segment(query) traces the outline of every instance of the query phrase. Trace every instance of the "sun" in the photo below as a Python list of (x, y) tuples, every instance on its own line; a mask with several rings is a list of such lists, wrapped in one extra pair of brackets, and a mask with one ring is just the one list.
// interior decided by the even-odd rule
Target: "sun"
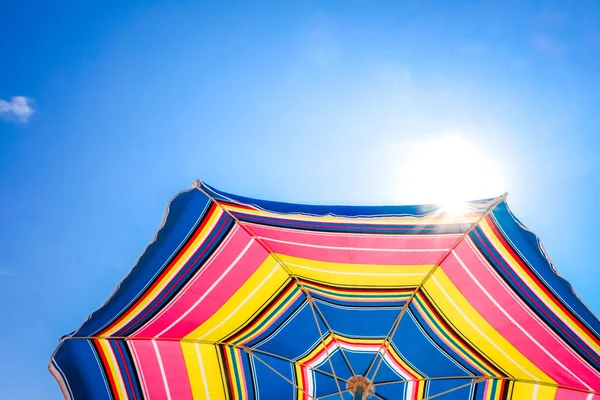
[(449, 215), (456, 216), (462, 214), (466, 211), (465, 201), (486, 198), (495, 197), (506, 191), (506, 184), (503, 171), (490, 155), (486, 154), (472, 142), (459, 135), (453, 134), (399, 144), (398, 150), (401, 157), (398, 161), (396, 190), (397, 200), (407, 203), (431, 203), (440, 204), (445, 212)]

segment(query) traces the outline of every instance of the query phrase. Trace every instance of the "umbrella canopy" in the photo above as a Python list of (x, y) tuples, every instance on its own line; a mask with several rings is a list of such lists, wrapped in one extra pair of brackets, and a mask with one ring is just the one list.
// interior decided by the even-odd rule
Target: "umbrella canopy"
[(136, 264), (111, 297), (74, 332), (62, 338), (48, 366), (66, 398), (79, 399), (463, 399), (600, 399), (600, 322), (557, 273), (538, 239), (511, 214), (503, 197), (467, 203), (465, 209), (457, 216), (436, 205), (363, 207), (349, 206), (312, 206), (256, 200), (227, 194), (198, 181), (193, 189), (180, 193), (171, 201), (161, 228)]

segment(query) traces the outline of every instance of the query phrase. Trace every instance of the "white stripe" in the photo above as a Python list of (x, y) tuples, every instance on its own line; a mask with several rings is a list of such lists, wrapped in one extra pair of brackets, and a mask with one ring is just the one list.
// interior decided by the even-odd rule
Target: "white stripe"
[(199, 343), (194, 343), (195, 347), (201, 373), (204, 385), (206, 397), (208, 399), (210, 399), (210, 395), (209, 393), (207, 381), (205, 373), (201, 355), (199, 345), (200, 347)]
[(532, 400), (536, 400), (537, 398), (538, 393), (539, 389), (539, 385), (535, 384), (537, 385), (534, 385), (534, 389), (532, 397)]
[(153, 346), (156, 354), (161, 374), (167, 397), (168, 400), (171, 400), (171, 395), (169, 390), (169, 386), (167, 380), (163, 364), (158, 347), (155, 340), (151, 340)]
[[(184, 296), (188, 288), (192, 286), (201, 276), (211, 269), (211, 267), (219, 255), (232, 239), (240, 228), (235, 226), (219, 246), (199, 270), (172, 299), (167, 305), (144, 324), (136, 330), (134, 337), (137, 336), (143, 335), (144, 330), (160, 318), (174, 306), (180, 298)], [(191, 255), (183, 265), (184, 265), (195, 255), (198, 248), (202, 246), (203, 242), (201, 242), (194, 250)], [(155, 298), (160, 295), (160, 291), (153, 297)], [(171, 280), (165, 284), (167, 285), (173, 281)], [(181, 267), (180, 269), (177, 273), (181, 272)]]
[(332, 274), (343, 275), (371, 276), (426, 276), (428, 273), (368, 273), (356, 272), (336, 271), (314, 268), (305, 266), (293, 263), (287, 262), (285, 264), (289, 266), (293, 266), (298, 268), (320, 272), (324, 272)]
[(540, 379), (531, 374), (519, 364), (515, 361), (507, 354), (495, 343), (478, 328), (467, 316), (458, 306), (441, 285), (435, 276), (431, 274), (431, 278), (435, 283), (448, 300), (471, 326), (475, 330), (483, 337), (494, 347), (509, 360), (518, 368), (533, 380), (540, 381)]
[[(254, 382), (258, 382), (258, 379), (256, 375), (256, 370), (257, 370), (255, 362), (255, 357), (253, 357), (251, 353), (249, 358), (251, 365), (251, 369), (253, 380)], [(256, 392), (256, 399), (260, 399), (261, 398), (260, 393), (260, 386), (258, 385), (257, 384), (255, 388)]]
[(217, 325), (203, 335), (197, 339), (200, 340), (207, 336), (223, 325), (227, 321), (234, 315), (238, 312), (240, 308), (250, 300), (256, 293), (273, 275), (280, 265), (278, 262), (271, 271), (241, 303)]
[(242, 250), (238, 256), (224, 272), (220, 276), (207, 290), (190, 308), (160, 333), (155, 336), (159, 337), (176, 325), (184, 318), (190, 313), (205, 299), (224, 278), (239, 261), (248, 250), (255, 240), (254, 238), (251, 238), (246, 247)]
[(571, 371), (557, 359), (528, 332), (489, 294), (477, 279), (468, 269), (456, 253), (453, 250), (452, 254), (456, 259), (465, 271), (488, 298), (505, 316), (507, 318), (528, 338), (541, 350), (557, 364), (570, 375), (585, 386), (589, 390), (593, 389)]
[(392, 248), (386, 248), (382, 249), (378, 248), (345, 247), (341, 246), (330, 246), (311, 244), (302, 243), (287, 241), (276, 239), (258, 236), (258, 238), (269, 241), (299, 246), (317, 248), (339, 250), (371, 251), (394, 252), (445, 252), (449, 250), (448, 248), (434, 249), (414, 249)]
[[(64, 373), (60, 368), (58, 364), (54, 358), (53, 359), (49, 366), (50, 371), (57, 381), (63, 395), (64, 395), (65, 399), (72, 400), (74, 399), (71, 389)], [(110, 396), (110, 392), (107, 386), (107, 392)], [(106, 380), (105, 383), (106, 386)]]
[[(374, 234), (370, 233), (366, 234), (356, 233), (344, 233), (320, 231), (301, 231), (294, 229), (282, 227), (276, 227), (258, 224), (252, 222), (244, 221), (240, 225), (259, 227), (260, 229), (278, 232), (282, 231), (285, 232), (292, 232), (298, 235), (323, 236), (336, 237), (352, 237), (363, 238), (367, 237), (372, 238), (380, 238), (389, 239), (391, 235), (381, 234)], [(445, 233), (447, 234), (429, 234), (425, 236), (421, 234), (402, 234), (401, 238), (424, 240), (446, 238), (456, 238), (464, 236), (461, 233), (457, 234)]]

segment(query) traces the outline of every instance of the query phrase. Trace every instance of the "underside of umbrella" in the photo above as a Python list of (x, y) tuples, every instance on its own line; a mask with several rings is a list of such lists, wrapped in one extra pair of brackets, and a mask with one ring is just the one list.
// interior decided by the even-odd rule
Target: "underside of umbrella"
[(600, 322), (558, 274), (537, 238), (510, 213), (505, 196), (468, 203), (458, 216), (437, 205), (409, 206), (312, 206), (256, 200), (224, 193), (198, 181), (193, 189), (179, 193), (170, 203), (161, 228), (136, 264), (109, 299), (74, 332), (62, 338), (48, 366), (67, 399), (477, 399), (600, 399)]

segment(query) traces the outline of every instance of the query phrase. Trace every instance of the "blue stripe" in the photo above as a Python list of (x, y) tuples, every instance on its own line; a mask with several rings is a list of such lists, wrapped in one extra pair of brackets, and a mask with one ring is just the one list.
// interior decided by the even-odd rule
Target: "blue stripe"
[(328, 232), (361, 233), (393, 234), (397, 235), (408, 234), (412, 235), (419, 234), (451, 234), (462, 233), (466, 231), (471, 227), (472, 223), (454, 224), (434, 224), (420, 225), (412, 224), (408, 225), (400, 224), (374, 224), (358, 223), (338, 222), (330, 221), (326, 222), (310, 221), (302, 221), (285, 219), (247, 214), (239, 212), (233, 212), (232, 214), (241, 221), (248, 222), (277, 227), (285, 227), (306, 230)]
[[(318, 216), (323, 216), (330, 215), (351, 217), (366, 216), (404, 216), (423, 217), (435, 213), (439, 213), (442, 207), (438, 204), (389, 206), (351, 206), (329, 205), (309, 205), (260, 200), (232, 194), (218, 190), (203, 182), (202, 184), (203, 189), (210, 193), (210, 195), (218, 201), (232, 203), (230, 202), (239, 203), (255, 207), (259, 209), (276, 213), (292, 214), (304, 214)], [(477, 213), (482, 212), (495, 199), (483, 199), (467, 203), (470, 209)]]
[(59, 367), (62, 372), (66, 382), (72, 393), (74, 400), (85, 400), (90, 399), (99, 400), (103, 399), (112, 400), (112, 396), (109, 389), (108, 383), (105, 379), (104, 372), (99, 363), (98, 357), (89, 340), (77, 339), (63, 341), (54, 357), (55, 364)]

